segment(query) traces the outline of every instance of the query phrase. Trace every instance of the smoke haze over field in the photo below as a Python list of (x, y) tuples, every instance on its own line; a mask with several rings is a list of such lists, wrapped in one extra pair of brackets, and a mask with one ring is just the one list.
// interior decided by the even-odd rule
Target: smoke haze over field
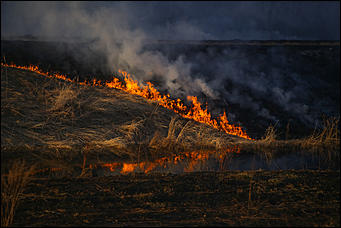
[[(93, 19), (96, 25), (100, 22), (102, 27), (116, 27), (116, 32), (120, 29), (131, 30), (141, 30), (152, 39), (188, 39), (192, 40), (211, 39), (225, 40), (236, 39), (248, 40), (257, 39), (269, 40), (280, 39), (340, 40), (340, 2), (315, 1), (309, 2), (191, 2), (27, 2), (10, 2), (2, 1), (1, 29), (2, 35), (21, 35), (28, 34), (48, 36), (75, 36), (91, 35), (84, 31), (90, 29), (88, 22)], [(119, 39), (119, 34), (114, 35)]]
[[(261, 116), (273, 121), (278, 119), (261, 101), (270, 99), (284, 110), (298, 115), (304, 123), (311, 123), (315, 120), (308, 112), (307, 102), (310, 98), (310, 84), (299, 79), (295, 73), (287, 72), (276, 66), (291, 64), (284, 56), (279, 56), (277, 48), (263, 55), (259, 55), (250, 65), (250, 57), (237, 50), (221, 51), (210, 49), (207, 54), (200, 52), (191, 56), (183, 54), (184, 49), (178, 50), (180, 54), (170, 57), (171, 54), (154, 49), (148, 49), (144, 47), (148, 41), (160, 39), (173, 40), (228, 40), (232, 39), (249, 40), (280, 40), (287, 39), (310, 40), (340, 40), (340, 2), (334, 2), (8, 2), (1, 2), (1, 29), (2, 37), (18, 36), (27, 34), (57, 40), (69, 41), (73, 39), (90, 41), (89, 49), (99, 52), (106, 56), (108, 70), (113, 71), (119, 68), (132, 72), (140, 82), (153, 79), (161, 82), (158, 86), (175, 96), (196, 95), (202, 93), (214, 100), (223, 98), (229, 103), (238, 104), (243, 108), (247, 108)], [(262, 68), (264, 61), (274, 64), (270, 71)], [(79, 58), (85, 58), (90, 52), (83, 55), (75, 54)], [(231, 84), (230, 88), (226, 89), (227, 82)]]

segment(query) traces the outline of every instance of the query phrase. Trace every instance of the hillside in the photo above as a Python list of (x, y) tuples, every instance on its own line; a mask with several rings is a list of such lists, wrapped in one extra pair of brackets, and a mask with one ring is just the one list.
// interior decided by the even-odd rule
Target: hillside
[[(339, 191), (340, 187), (339, 158), (339, 141), (338, 120), (329, 121), (321, 133), (314, 133), (310, 138), (295, 140), (277, 140), (275, 128), (270, 126), (262, 140), (248, 140), (230, 135), (206, 125), (184, 118), (152, 101), (117, 89), (100, 86), (83, 85), (46, 77), (33, 72), (1, 66), (1, 147), (2, 169), (2, 208), (5, 212), (2, 220), (14, 225), (100, 225), (111, 226), (134, 225), (210, 225), (247, 226), (251, 225), (272, 226), (339, 226)], [(12, 213), (6, 211), (8, 207), (14, 208)]]
[[(210, 42), (169, 42), (163, 41), (147, 44), (142, 53), (158, 53), (168, 59), (170, 64), (183, 56), (185, 66), (173, 64), (178, 72), (190, 68), (184, 75), (190, 75), (189, 81), (179, 77), (175, 82), (177, 90), (173, 91), (166, 86), (167, 82), (166, 71), (162, 73), (155, 72), (149, 75), (149, 70), (141, 71), (138, 66), (128, 67), (109, 62), (109, 57), (94, 48), (95, 43), (87, 42), (76, 42), (72, 43), (62, 42), (1, 40), (2, 61), (22, 65), (36, 64), (44, 71), (57, 71), (61, 73), (80, 80), (88, 80), (94, 77), (99, 80), (111, 80), (112, 70), (123, 69), (134, 75), (141, 81), (151, 81), (160, 92), (169, 94), (174, 98), (179, 98), (185, 102), (188, 95), (197, 96), (199, 101), (208, 103), (208, 109), (214, 115), (220, 115), (226, 110), (231, 123), (239, 123), (251, 138), (260, 139), (269, 125), (276, 124), (279, 139), (288, 139), (286, 133), (288, 124), (291, 130), (289, 138), (294, 139), (309, 136), (316, 126), (322, 128), (322, 116), (333, 117), (338, 117), (340, 108), (340, 90), (339, 43), (333, 42), (328, 44), (322, 41), (308, 42), (289, 41), (285, 42), (275, 41), (254, 42), (222, 41), (217, 44)], [(206, 84), (213, 94), (218, 97), (210, 97), (201, 86)], [(161, 68), (160, 64), (154, 64), (150, 71)], [(203, 82), (195, 86), (195, 82)]]
[(161, 153), (171, 153), (188, 150), (201, 149), (221, 149), (231, 143), (244, 140), (234, 136), (231, 136), (203, 124), (183, 118), (177, 114), (160, 106), (155, 102), (116, 89), (79, 85), (55, 79), (47, 78), (33, 72), (17, 69), (1, 67), (1, 104), (2, 108), (1, 115), (1, 146), (3, 150), (19, 150), (17, 148), (47, 150), (83, 151), (86, 147), (88, 153), (105, 154), (114, 157), (136, 159), (139, 153), (153, 153), (161, 156)]

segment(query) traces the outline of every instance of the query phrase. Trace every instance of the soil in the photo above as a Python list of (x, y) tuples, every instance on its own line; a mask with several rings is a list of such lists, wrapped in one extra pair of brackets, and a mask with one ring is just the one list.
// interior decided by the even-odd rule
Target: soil
[[(324, 157), (311, 161), (318, 161), (318, 170), (274, 170), (240, 171), (244, 161), (242, 156), (235, 158), (240, 160), (235, 171), (229, 166), (227, 171), (184, 172), (175, 174), (168, 170), (164, 173), (152, 172), (147, 174), (135, 172), (110, 176), (83, 176), (78, 173), (77, 177), (52, 175), (41, 176), (35, 175), (26, 187), (18, 202), (12, 226), (272, 226), (340, 226), (340, 168), (333, 163), (339, 164), (339, 147), (335, 159), (328, 155), (335, 154), (328, 151)], [(237, 62), (244, 59), (246, 63), (245, 73), (251, 75), (262, 72), (271, 77), (278, 71), (278, 75), (298, 75), (312, 94), (306, 97), (312, 113), (339, 116), (339, 83), (340, 79), (339, 54), (339, 43), (326, 44), (322, 42), (296, 45), (254, 44), (243, 45), (236, 41), (238, 45), (207, 43), (202, 45), (172, 44), (162, 42), (147, 48), (159, 50), (171, 59), (175, 59), (184, 52), (190, 61), (200, 53), (204, 55), (214, 54)], [(44, 152), (36, 150), (37, 141), (30, 139), (27, 143), (27, 148), (22, 149), (4, 148), (4, 137), (13, 137), (16, 146), (20, 146), (18, 141), (27, 139), (22, 134), (24, 128), (32, 131), (43, 132), (34, 121), (43, 119), (45, 136), (50, 136), (56, 133), (58, 141), (65, 133), (65, 125), (72, 129), (72, 134), (77, 136), (95, 131), (84, 131), (84, 126), (102, 130), (107, 126), (111, 138), (118, 136), (112, 129), (119, 129), (116, 125), (106, 125), (102, 118), (107, 117), (108, 123), (112, 124), (112, 117), (121, 121), (116, 124), (129, 123), (128, 118), (144, 114), (138, 111), (139, 107), (147, 109), (146, 102), (116, 91), (108, 91), (105, 98), (114, 93), (123, 106), (111, 105), (103, 101), (99, 107), (112, 108), (121, 115), (104, 115), (100, 109), (91, 112), (91, 122), (83, 122), (77, 133), (74, 123), (62, 125), (71, 119), (60, 119), (59, 125), (39, 113), (33, 118), (32, 109), (26, 107), (32, 103), (34, 108), (45, 107), (46, 104), (33, 102), (44, 83), (32, 80), (31, 87), (19, 86), (23, 91), (17, 94), (23, 107), (22, 113), (29, 113), (23, 118), (18, 111), (21, 106), (2, 104), (2, 117), (8, 110), (17, 114), (9, 113), (7, 121), (1, 121), (2, 147), (2, 174), (12, 159), (22, 158), (29, 163), (35, 163), (37, 159), (45, 160), (45, 165), (50, 168), (69, 167), (79, 172), (86, 162), (91, 164), (92, 159), (102, 160), (102, 156), (117, 156), (122, 160), (126, 154), (89, 149), (87, 157), (83, 154), (83, 147), (73, 153), (68, 153), (61, 150)], [(19, 65), (35, 64), (40, 66), (44, 71), (65, 73), (73, 78), (90, 79), (94, 75), (99, 79), (106, 79), (111, 73), (106, 70), (106, 57), (88, 50), (89, 44), (73, 44), (31, 41), (7, 41), (1, 40), (2, 59), (6, 62), (13, 62)], [(272, 98), (253, 96), (252, 92), (246, 87), (240, 90), (259, 100), (283, 125), (279, 127), (279, 136), (286, 139), (303, 138), (306, 132), (310, 134), (313, 126), (306, 126), (301, 123), (298, 116), (280, 108)], [(238, 113), (251, 138), (261, 138), (270, 121), (233, 102), (229, 106), (229, 112)], [(274, 156), (273, 161), (276, 165), (285, 164), (310, 164), (303, 159), (299, 160), (294, 156), (282, 159)], [(162, 129), (167, 137), (167, 126), (171, 118), (171, 113), (166, 110), (160, 114)], [(7, 87), (11, 80), (10, 69), (1, 80), (6, 80), (6, 90), (2, 90), (2, 94), (11, 95), (11, 87)], [(196, 70), (208, 76), (212, 65), (199, 63)], [(101, 93), (97, 90), (85, 93), (89, 98), (85, 104), (93, 108), (95, 94)], [(296, 81), (288, 80), (282, 90), (296, 86)], [(147, 121), (143, 131), (156, 128)], [(216, 108), (227, 104), (219, 101), (211, 103)], [(320, 159), (329, 165), (320, 171), (321, 166)], [(126, 112), (126, 107), (133, 107), (136, 112)], [(27, 82), (31, 79), (27, 73), (22, 73)], [(128, 158), (140, 160), (140, 154), (134, 158), (133, 154)], [(153, 113), (153, 107), (148, 105), (149, 113)], [(28, 139), (36, 134), (26, 134)], [(96, 132), (96, 140), (101, 135)], [(101, 122), (98, 121), (97, 116), (101, 116)], [(45, 99), (38, 100), (46, 103)]]
[(258, 171), (198, 172), (178, 174), (164, 174), (158, 173), (150, 174), (134, 173), (126, 175), (103, 177), (73, 178), (33, 178), (26, 188), (17, 208), (14, 219), (13, 226), (340, 226), (340, 171), (285, 170), (287, 171)]

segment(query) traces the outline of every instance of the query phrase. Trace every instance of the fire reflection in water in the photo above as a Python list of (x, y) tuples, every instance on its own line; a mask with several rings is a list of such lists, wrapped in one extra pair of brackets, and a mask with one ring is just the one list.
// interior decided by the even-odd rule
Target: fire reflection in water
[(220, 163), (214, 166), (220, 168), (218, 169), (223, 169), (224, 165), (228, 159), (230, 155), (240, 153), (240, 149), (239, 146), (233, 146), (235, 147), (228, 148), (223, 151), (199, 151), (185, 152), (178, 155), (173, 155), (168, 157), (164, 157), (153, 161), (145, 161), (137, 163), (129, 162), (120, 162), (96, 164), (92, 164), (88, 167), (91, 169), (103, 169), (107, 171), (112, 172), (123, 174), (126, 174), (134, 172), (141, 172), (148, 173), (154, 171), (162, 171), (166, 170), (176, 172), (191, 172), (199, 170), (205, 170), (205, 168), (208, 168), (210, 160), (211, 161)]

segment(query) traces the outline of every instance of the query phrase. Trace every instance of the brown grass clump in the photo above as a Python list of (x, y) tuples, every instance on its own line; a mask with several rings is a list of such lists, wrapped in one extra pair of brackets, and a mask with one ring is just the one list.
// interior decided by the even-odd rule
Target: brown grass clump
[[(259, 151), (265, 154), (266, 158), (271, 158), (273, 154), (279, 151), (289, 151), (293, 152), (298, 151), (319, 151), (325, 153), (331, 154), (332, 153), (338, 157), (340, 156), (334, 152), (338, 153), (340, 145), (339, 118), (333, 117), (324, 118), (322, 127), (319, 129), (315, 129), (310, 136), (298, 139), (282, 140), (278, 139), (276, 127), (271, 125), (270, 124), (261, 140), (257, 140), (254, 142), (244, 142), (240, 143), (241, 147), (247, 150), (254, 150)], [(289, 134), (287, 125), (286, 136)]]
[(15, 212), (15, 209), (17, 206), (23, 191), (30, 179), (30, 175), (32, 175), (34, 171), (34, 166), (27, 167), (24, 161), (18, 160), (14, 162), (9, 170), (8, 174), (2, 174), (1, 177), (1, 226), (9, 226), (12, 224)]
[(68, 84), (64, 84), (59, 88), (57, 88), (52, 91), (53, 96), (49, 96), (51, 107), (47, 110), (50, 111), (63, 111), (63, 113), (67, 113), (71, 112), (74, 105), (80, 92), (79, 89), (76, 89), (71, 86), (73, 85)]
[(156, 150), (159, 154), (162, 151), (176, 152), (178, 151), (180, 146), (181, 146), (180, 141), (181, 134), (180, 136), (180, 132), (178, 136), (177, 137), (177, 132), (179, 132), (179, 128), (181, 128), (181, 121), (180, 119), (179, 121), (177, 116), (173, 116), (169, 122), (168, 126), (167, 135), (165, 135), (160, 131), (155, 131), (152, 138), (150, 140), (148, 144), (149, 148), (154, 151), (154, 154), (156, 154)]
[(136, 143), (138, 143), (139, 139), (138, 137), (143, 127), (144, 123), (145, 120), (143, 119), (137, 120), (135, 119), (119, 126), (119, 130), (125, 137), (128, 141), (133, 141)]
[(197, 123), (191, 120), (185, 120), (181, 118), (175, 116), (170, 119), (167, 129), (167, 134), (163, 133), (159, 131), (156, 131), (151, 139), (150, 139), (148, 147), (151, 149), (152, 153), (156, 154), (158, 150), (158, 154), (170, 153), (173, 154), (182, 153), (180, 152), (195, 150), (218, 150), (223, 149), (228, 147), (232, 144), (237, 142), (246, 141), (237, 137), (227, 135), (214, 129), (208, 127), (204, 124)]
[(324, 118), (323, 121), (323, 127), (320, 131), (315, 129), (311, 136), (308, 137), (301, 142), (302, 146), (306, 147), (308, 146), (325, 145), (325, 146), (338, 144), (340, 143), (339, 122), (339, 118), (333, 117), (329, 117), (331, 118)]
[(317, 155), (321, 158), (323, 157), (326, 161), (329, 160), (331, 165), (340, 160), (340, 147), (339, 118), (335, 117), (329, 117), (322, 120), (324, 125), (319, 129), (315, 129), (310, 136), (297, 139), (288, 139), (289, 131), (289, 127), (287, 124), (285, 135), (285, 139), (279, 139), (276, 127), (276, 125), (270, 125), (266, 130), (264, 135), (261, 139), (253, 141), (245, 141), (235, 142), (240, 147), (241, 151), (245, 151), (259, 154), (261, 156), (268, 162), (272, 162), (273, 158), (284, 153), (306, 153), (306, 152)]
[(265, 133), (264, 137), (261, 140), (261, 141), (266, 143), (267, 141), (268, 143), (275, 142), (277, 139), (277, 135), (276, 131), (275, 126), (270, 125), (266, 130)]

